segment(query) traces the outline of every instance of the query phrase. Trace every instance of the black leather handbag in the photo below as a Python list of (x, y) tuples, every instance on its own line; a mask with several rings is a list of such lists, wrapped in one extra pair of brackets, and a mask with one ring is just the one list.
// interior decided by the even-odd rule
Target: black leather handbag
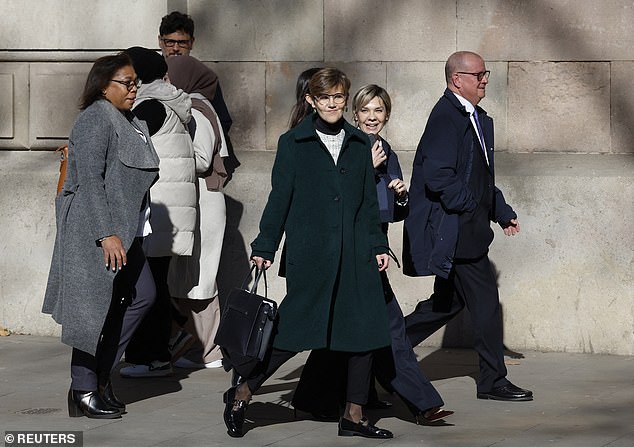
[[(218, 345), (232, 357), (236, 356), (262, 361), (270, 345), (275, 321), (277, 316), (277, 303), (267, 298), (267, 286), (265, 269), (257, 269), (254, 265), (240, 287), (231, 290), (221, 314), (220, 324), (214, 341)], [(264, 280), (264, 297), (257, 294), (258, 283), (263, 276)], [(247, 289), (249, 279), (255, 268), (256, 272), (255, 277), (251, 290)]]

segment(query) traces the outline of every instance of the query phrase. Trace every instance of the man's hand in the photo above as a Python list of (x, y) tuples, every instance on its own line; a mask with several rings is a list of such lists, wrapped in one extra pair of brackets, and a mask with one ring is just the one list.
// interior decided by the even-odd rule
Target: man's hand
[(516, 219), (511, 219), (506, 225), (503, 229), (505, 235), (508, 236), (513, 236), (520, 232), (520, 225), (518, 220)]
[(100, 244), (103, 251), (106, 269), (112, 268), (112, 272), (122, 269), (127, 263), (127, 258), (125, 249), (120, 238), (116, 235), (111, 235), (101, 240)]

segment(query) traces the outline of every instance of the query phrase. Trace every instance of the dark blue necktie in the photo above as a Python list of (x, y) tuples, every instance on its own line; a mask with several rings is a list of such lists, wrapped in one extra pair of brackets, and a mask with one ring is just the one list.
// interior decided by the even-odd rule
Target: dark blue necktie
[(480, 123), (479, 118), (477, 111), (475, 108), (473, 113), (476, 126), (481, 144), (484, 149), (484, 138)]
[(485, 158), (488, 164), (488, 158), (486, 153), (486, 149), (485, 142), (483, 134), (479, 120), (479, 117), (476, 109), (475, 108), (473, 113), (478, 133), (481, 145), (484, 152)]

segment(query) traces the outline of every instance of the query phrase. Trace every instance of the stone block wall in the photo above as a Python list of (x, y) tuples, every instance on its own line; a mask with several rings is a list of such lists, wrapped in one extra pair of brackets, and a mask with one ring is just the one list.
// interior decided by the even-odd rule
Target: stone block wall
[[(55, 334), (59, 328), (39, 312), (54, 235), (53, 196), (58, 158), (49, 151), (65, 141), (77, 113), (77, 104), (87, 72), (95, 58), (136, 45), (156, 48), (160, 17), (175, 9), (191, 14), (197, 25), (193, 54), (217, 71), (234, 121), (231, 137), (241, 165), (226, 193), (230, 214), (223, 257), (223, 291), (235, 284), (247, 265), (248, 243), (253, 239), (269, 186), (269, 175), (277, 140), (287, 126), (297, 74), (312, 66), (337, 65), (352, 79), (352, 91), (369, 82), (385, 86), (393, 98), (393, 113), (384, 135), (399, 153), (407, 182), (415, 149), (429, 113), (444, 88), (443, 63), (451, 52), (464, 49), (481, 53), (492, 73), (483, 106), (495, 120), (498, 182), (521, 218), (523, 233), (511, 241), (498, 231), (491, 255), (499, 269), (507, 346), (523, 349), (634, 354), (634, 239), (626, 227), (633, 215), (634, 103), (631, 75), (634, 64), (634, 5), (629, 0), (445, 0), (110, 0), (4, 0), (0, 46), (0, 223), (5, 230), (0, 263), (0, 326), (24, 333)], [(390, 274), (405, 313), (430, 292), (430, 280), (406, 278), (394, 269)], [(459, 326), (438, 334), (428, 342), (468, 343)], [(400, 254), (400, 225), (395, 225), (390, 240)], [(272, 295), (283, 297), (284, 283), (272, 278)]]
[(634, 98), (627, 82), (634, 58), (634, 7), (629, 1), (515, 0), (393, 0), (228, 0), (152, 1), (6, 0), (6, 17), (12, 17), (0, 31), (0, 149), (47, 149), (63, 141), (77, 113), (77, 101), (90, 63), (99, 56), (135, 45), (157, 48), (158, 23), (163, 15), (175, 8), (190, 13), (197, 25), (193, 55), (210, 64), (218, 73), (236, 124), (232, 137), (237, 150), (274, 150), (278, 136), (285, 130), (293, 97), (295, 78), (300, 71), (311, 66), (335, 65), (343, 68), (353, 81), (353, 90), (370, 81), (386, 86), (394, 98), (393, 119), (385, 134), (399, 150), (414, 150), (429, 111), (444, 89), (443, 66), (448, 54), (461, 48), (482, 53), (492, 74), (483, 105), (496, 120), (497, 150), (511, 152), (634, 153), (633, 135), (630, 127)]

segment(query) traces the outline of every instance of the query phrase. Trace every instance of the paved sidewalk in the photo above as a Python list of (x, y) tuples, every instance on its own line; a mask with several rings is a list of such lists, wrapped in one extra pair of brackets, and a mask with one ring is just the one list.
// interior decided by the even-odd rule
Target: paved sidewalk
[(405, 407), (395, 396), (381, 395), (395, 403), (391, 410), (369, 412), (370, 419), (378, 420), (378, 425), (394, 432), (396, 438), (386, 441), (337, 437), (337, 423), (316, 422), (299, 412), (296, 417), (288, 402), (306, 356), (302, 354), (288, 362), (260, 391), (249, 406), (247, 432), (242, 439), (232, 439), (227, 435), (222, 419), (222, 394), (228, 386), (230, 375), (221, 370), (177, 370), (173, 377), (156, 379), (114, 379), (116, 393), (128, 404), (128, 413), (118, 420), (97, 420), (68, 417), (66, 405), (70, 350), (55, 338), (12, 335), (0, 338), (0, 432), (11, 430), (81, 430), (86, 447), (135, 446), (302, 446), (449, 446), (454, 447), (501, 446), (634, 447), (634, 357), (553, 353), (524, 352), (525, 357), (508, 366), (510, 379), (516, 384), (533, 390), (537, 399), (532, 402), (512, 403), (476, 400), (473, 376), (477, 371), (477, 358), (472, 351), (417, 348), (422, 368), (434, 382), (446, 402), (446, 408), (457, 411), (442, 427), (422, 427), (413, 423)]

